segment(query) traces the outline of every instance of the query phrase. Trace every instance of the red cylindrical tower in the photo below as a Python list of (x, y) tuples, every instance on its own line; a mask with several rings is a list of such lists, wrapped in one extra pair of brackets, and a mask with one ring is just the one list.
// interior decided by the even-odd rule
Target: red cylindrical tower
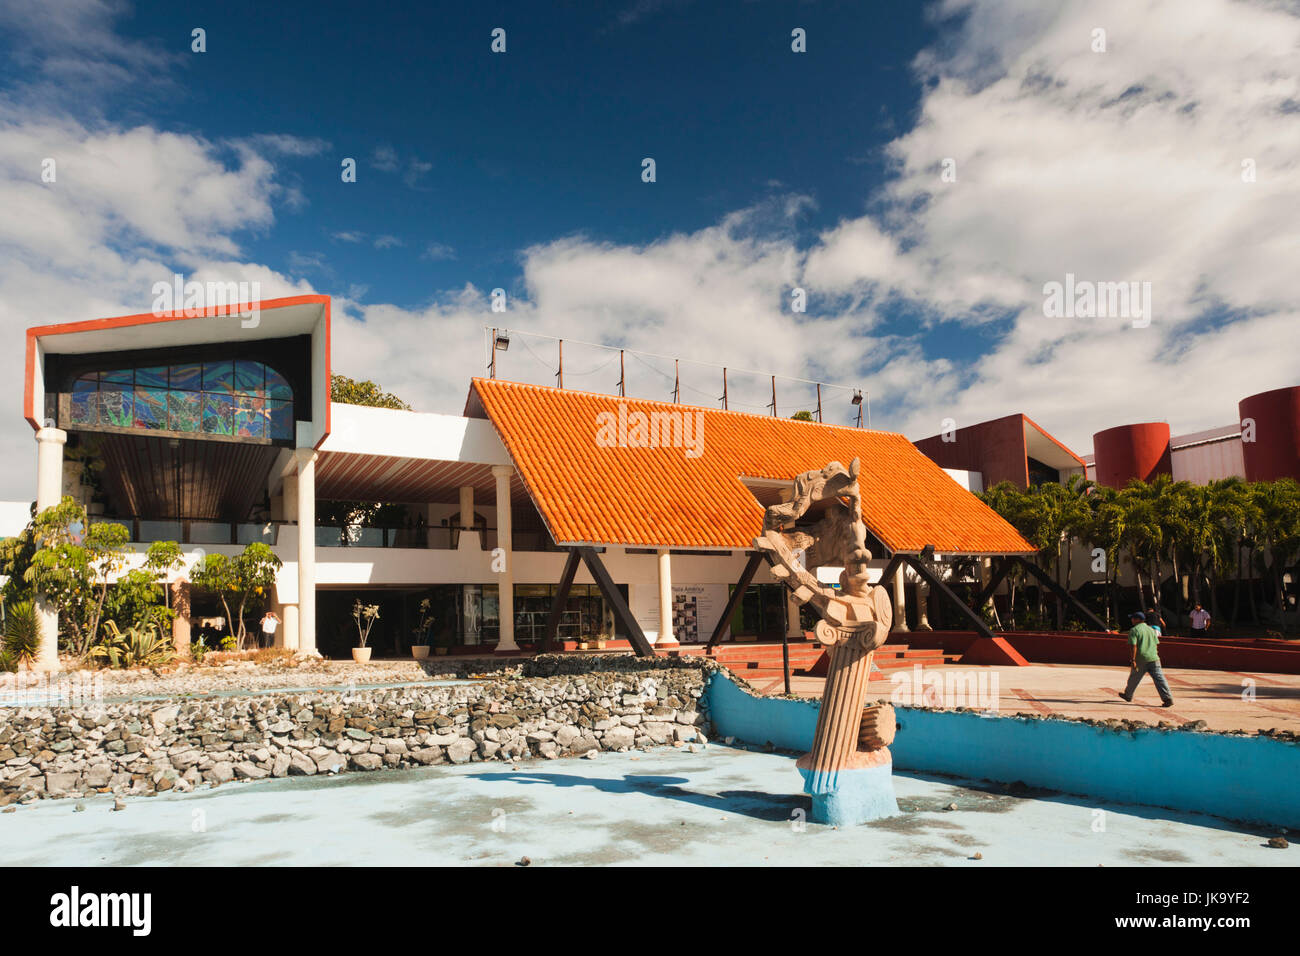
[(1239, 413), (1243, 431), (1242, 447), (1247, 481), (1266, 481), (1289, 477), (1300, 480), (1300, 386), (1292, 386), (1264, 392), (1246, 398), (1239, 402)]
[(1096, 473), (1096, 480), (1099, 484), (1121, 489), (1133, 478), (1149, 481), (1159, 474), (1171, 474), (1170, 425), (1162, 422), (1147, 422), (1114, 427), (1097, 433), (1093, 436)]

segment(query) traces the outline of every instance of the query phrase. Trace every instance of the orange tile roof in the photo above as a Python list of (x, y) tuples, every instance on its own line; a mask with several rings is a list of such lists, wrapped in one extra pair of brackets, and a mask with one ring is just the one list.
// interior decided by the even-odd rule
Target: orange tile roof
[[(961, 486), (899, 434), (478, 378), (472, 381), (467, 411), (476, 412), (475, 398), (495, 426), (524, 483), (556, 542), (656, 547), (745, 549), (762, 529), (764, 510), (740, 478), (788, 480), (803, 471), (860, 457), (863, 518), (871, 532), (892, 551), (917, 552), (930, 543), (941, 553), (1023, 553), (1035, 551), (1008, 523)], [(699, 413), (702, 420), (701, 455), (689, 458), (683, 447), (603, 447), (597, 440), (602, 411), (618, 416), (621, 402), (629, 414), (658, 412)]]

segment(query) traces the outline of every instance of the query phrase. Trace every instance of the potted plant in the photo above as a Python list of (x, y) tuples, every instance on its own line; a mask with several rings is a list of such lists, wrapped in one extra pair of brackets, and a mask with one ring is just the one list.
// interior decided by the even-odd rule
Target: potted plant
[(352, 615), (357, 628), (359, 640), (359, 646), (352, 648), (352, 655), (355, 662), (364, 663), (370, 660), (372, 649), (365, 645), (374, 623), (379, 617), (379, 605), (363, 605), (360, 599), (356, 599), (353, 606)]
[(420, 620), (413, 632), (416, 637), (416, 642), (412, 644), (411, 649), (414, 659), (419, 660), (426, 659), (429, 655), (428, 632), (435, 621), (431, 612), (431, 601), (426, 597), (419, 605)]

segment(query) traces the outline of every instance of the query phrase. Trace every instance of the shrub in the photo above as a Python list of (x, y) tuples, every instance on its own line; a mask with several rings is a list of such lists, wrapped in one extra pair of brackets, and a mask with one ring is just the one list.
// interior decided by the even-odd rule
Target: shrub
[(112, 621), (106, 621), (103, 626), (109, 635), (91, 650), (91, 657), (105, 661), (111, 668), (126, 668), (138, 666), (152, 667), (167, 663), (173, 658), (174, 650), (170, 638), (166, 636), (153, 624), (140, 627), (130, 627), (124, 632)]
[(41, 642), (39, 622), (34, 604), (30, 601), (20, 601), (8, 607), (4, 628), (3, 646), (5, 653), (11, 656), (15, 664), (30, 663), (37, 657)]

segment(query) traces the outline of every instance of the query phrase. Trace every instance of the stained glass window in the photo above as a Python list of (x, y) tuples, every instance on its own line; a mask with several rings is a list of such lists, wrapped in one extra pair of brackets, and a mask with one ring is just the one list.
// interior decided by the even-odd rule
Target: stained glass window
[(135, 386), (166, 389), (168, 385), (168, 367), (159, 367), (157, 368), (143, 368), (135, 370)]
[(265, 437), (264, 403), (263, 399), (244, 396), (240, 396), (236, 401), (234, 416), (234, 434), (246, 437)]
[(201, 430), (201, 395), (197, 392), (173, 391), (168, 392), (168, 426), (170, 430), (181, 432), (197, 432)]
[(167, 390), (162, 388), (154, 388), (136, 387), (134, 397), (134, 428), (163, 429), (167, 428), (168, 416)]
[(129, 387), (105, 382), (102, 386), (99, 395), (99, 424), (125, 428), (133, 427), (132, 401), (133, 392)]
[(234, 389), (234, 363), (229, 361), (212, 363), (204, 362), (203, 367), (203, 391), (210, 392), (231, 393)]
[(74, 381), (69, 399), (69, 425), (100, 426), (238, 436), (248, 438), (287, 441), (296, 437), (291, 386), (283, 376), (258, 361), (231, 360), (86, 373)]
[(231, 400), (223, 396), (204, 393), (203, 400), (202, 431), (211, 434), (229, 435), (233, 434), (233, 406)]
[(170, 388), (192, 391), (199, 391), (202, 386), (202, 366), (196, 363), (192, 364), (170, 366)]
[(276, 401), (268, 400), (266, 404), (269, 430), (267, 437), (276, 440), (294, 439), (294, 423), (292, 403), (287, 401)]
[(282, 399), (287, 400), (292, 398), (292, 390), (286, 379), (277, 372), (268, 367), (266, 371), (266, 397), (274, 399)]
[(92, 425), (98, 423), (98, 395), (99, 383), (97, 373), (92, 373), (78, 379), (74, 384), (71, 399), (70, 415), (72, 424), (88, 424)]
[(264, 392), (265, 366), (260, 363), (240, 360), (235, 363), (234, 382), (234, 387), (236, 391), (242, 394), (261, 396)]

